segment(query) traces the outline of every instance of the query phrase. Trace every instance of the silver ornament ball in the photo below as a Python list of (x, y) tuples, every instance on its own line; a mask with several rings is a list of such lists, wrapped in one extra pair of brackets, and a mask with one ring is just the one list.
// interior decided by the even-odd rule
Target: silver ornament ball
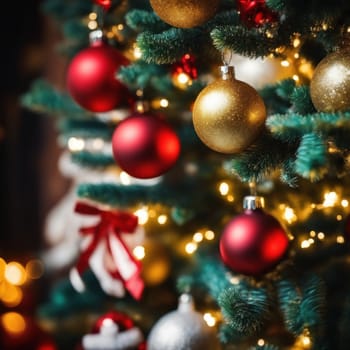
[(181, 296), (178, 309), (167, 314), (157, 321), (155, 325), (152, 329), (148, 338), (147, 345), (147, 350), (220, 350), (220, 345), (215, 330), (207, 325), (203, 319), (203, 315), (194, 310), (193, 304), (191, 296), (185, 294)]

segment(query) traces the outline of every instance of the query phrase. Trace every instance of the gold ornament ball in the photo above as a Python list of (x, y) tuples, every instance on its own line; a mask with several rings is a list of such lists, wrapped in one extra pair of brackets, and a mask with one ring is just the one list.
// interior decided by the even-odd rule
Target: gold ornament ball
[(196, 133), (203, 143), (213, 150), (221, 153), (230, 154), (239, 153), (243, 151), (253, 143), (261, 132), (264, 126), (266, 118), (266, 110), (264, 102), (255, 89), (243, 82), (235, 79), (234, 74), (233, 67), (224, 66), (222, 69), (223, 74), (222, 78), (217, 80), (210, 84), (202, 90), (195, 101), (193, 111), (193, 122)]
[(214, 16), (221, 0), (150, 0), (150, 4), (157, 15), (165, 22), (175, 27), (184, 28), (191, 28), (203, 24)]
[(158, 285), (165, 281), (169, 275), (171, 266), (170, 265), (169, 257), (165, 248), (162, 244), (152, 239), (148, 239), (141, 245), (144, 247), (145, 257), (141, 260), (142, 264), (142, 277), (146, 285), (150, 287)]
[(317, 66), (314, 72), (310, 85), (310, 91), (311, 99), (316, 109), (321, 112), (331, 112), (342, 111), (350, 109), (350, 49), (343, 49), (327, 55)]

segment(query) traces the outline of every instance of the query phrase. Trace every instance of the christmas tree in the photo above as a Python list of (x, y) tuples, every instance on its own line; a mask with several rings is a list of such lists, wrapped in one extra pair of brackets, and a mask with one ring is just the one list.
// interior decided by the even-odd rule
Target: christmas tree
[(350, 5), (348, 1), (244, 0), (188, 0), (184, 1), (138, 0), (47, 0), (43, 2), (43, 11), (55, 20), (63, 34), (58, 53), (68, 57), (65, 91), (42, 79), (37, 80), (22, 99), (23, 106), (56, 117), (62, 153), (59, 164), (62, 174), (72, 179), (72, 188), (49, 214), (45, 233), (52, 246), (43, 254), (43, 261), (54, 277), (48, 299), (38, 309), (38, 321), (53, 335), (57, 349), (147, 349), (151, 350), (280, 349), (347, 349), (350, 320), (349, 218), (348, 159), (350, 119)]

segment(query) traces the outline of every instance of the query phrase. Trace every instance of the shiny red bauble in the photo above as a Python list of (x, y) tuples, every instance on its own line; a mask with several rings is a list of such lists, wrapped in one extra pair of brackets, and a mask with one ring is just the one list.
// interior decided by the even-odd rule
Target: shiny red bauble
[(113, 134), (112, 143), (114, 157), (117, 163), (125, 172), (134, 177), (143, 179), (156, 177), (161, 175), (167, 171), (174, 165), (178, 158), (180, 153), (180, 142), (178, 136), (170, 126), (163, 120), (156, 116), (145, 114), (135, 114), (120, 122)]
[(127, 89), (116, 77), (117, 72), (121, 66), (129, 65), (129, 61), (116, 49), (108, 45), (101, 41), (97, 41), (87, 48), (79, 52), (72, 60), (69, 65), (67, 73), (67, 87), (69, 92), (75, 101), (84, 108), (93, 112), (106, 112), (115, 108), (124, 102), (127, 94)]
[(276, 265), (277, 265), (287, 252), (289, 241), (288, 236), (278, 221), (272, 216), (266, 213), (261, 209), (247, 210), (232, 219), (225, 227), (220, 242), (220, 251), (221, 257), (224, 263), (235, 272), (252, 276), (256, 276), (269, 271)]
[(263, 24), (276, 22), (278, 19), (277, 13), (276, 13), (269, 9), (266, 5), (266, 0), (238, 0), (237, 4), (239, 13), (240, 15), (240, 19), (249, 27), (258, 27), (263, 25)]

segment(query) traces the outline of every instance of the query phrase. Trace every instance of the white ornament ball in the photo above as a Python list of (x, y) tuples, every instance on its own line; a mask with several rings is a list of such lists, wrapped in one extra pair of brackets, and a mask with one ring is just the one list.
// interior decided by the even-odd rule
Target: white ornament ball
[(183, 294), (180, 298), (178, 309), (167, 314), (157, 321), (157, 322), (150, 332), (147, 343), (147, 350), (220, 350), (220, 345), (215, 330), (207, 325), (203, 318), (203, 315), (195, 311), (193, 304), (192, 297), (187, 294)]

